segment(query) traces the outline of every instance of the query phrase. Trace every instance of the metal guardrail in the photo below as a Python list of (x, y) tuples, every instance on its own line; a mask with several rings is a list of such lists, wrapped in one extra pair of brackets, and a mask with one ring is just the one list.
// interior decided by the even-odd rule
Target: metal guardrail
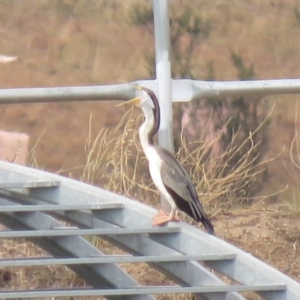
[[(300, 298), (300, 284), (250, 255), (214, 236), (209, 235), (194, 227), (181, 222), (160, 228), (151, 228), (151, 222), (156, 210), (138, 202), (99, 188), (56, 175), (0, 161), (0, 222), (12, 230), (0, 231), (0, 239), (26, 237), (53, 256), (41, 258), (30, 258), (0, 259), (0, 267), (38, 266), (63, 264), (72, 269), (93, 288), (52, 289), (17, 291), (0, 291), (0, 299), (11, 299), (52, 297), (99, 296), (116, 299), (152, 299), (152, 295), (192, 293), (199, 299), (244, 299), (240, 292), (255, 291), (265, 299), (286, 300), (295, 300)], [(179, 286), (141, 286), (124, 271), (118, 264), (145, 262), (174, 280)], [(127, 255), (105, 255), (80, 236), (97, 235), (126, 251)], [(237, 283), (233, 285), (226, 284), (211, 271), (212, 268)], [(61, 223), (57, 219), (68, 222), (72, 228)]]

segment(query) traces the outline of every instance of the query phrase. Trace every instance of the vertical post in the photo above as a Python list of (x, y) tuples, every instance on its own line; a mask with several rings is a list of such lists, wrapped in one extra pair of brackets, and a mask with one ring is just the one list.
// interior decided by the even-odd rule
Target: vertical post
[(161, 122), (159, 132), (159, 145), (164, 148), (168, 149), (169, 151), (174, 152), (173, 142), (172, 121), (172, 108), (171, 85), (171, 75), (170, 52), (170, 37), (169, 14), (169, 0), (153, 0), (154, 23), (155, 37), (155, 48), (156, 68), (157, 86), (158, 98), (161, 110)]
[[(169, 14), (169, 0), (153, 0), (154, 23), (155, 39), (155, 50), (156, 66), (157, 88), (158, 98), (161, 111), (161, 120), (159, 132), (159, 145), (162, 147), (167, 149), (173, 153), (174, 151), (173, 143), (172, 120), (172, 108), (171, 85), (171, 75), (170, 52), (170, 37)], [(163, 210), (170, 211), (170, 206), (164, 198), (161, 198), (161, 206)]]

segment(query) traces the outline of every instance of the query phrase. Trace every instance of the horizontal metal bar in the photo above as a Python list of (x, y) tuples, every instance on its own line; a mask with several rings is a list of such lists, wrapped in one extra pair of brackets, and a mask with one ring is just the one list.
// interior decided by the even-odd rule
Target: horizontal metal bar
[(214, 82), (201, 81), (181, 82), (181, 85), (186, 85), (186, 90), (181, 92), (181, 94), (186, 93), (187, 95), (190, 94), (189, 98), (183, 101), (187, 101), (193, 100), (199, 98), (207, 98), (233, 96), (260, 95), (260, 96), (274, 94), (291, 94), (300, 93), (300, 79), (277, 79), (275, 80), (264, 80), (242, 81), (212, 81)]
[(37, 180), (39, 181), (23, 182), (10, 182), (0, 183), (0, 189), (15, 188), (42, 188), (53, 187), (57, 187), (60, 185), (60, 181), (41, 180)]
[(53, 258), (45, 257), (10, 259), (0, 259), (0, 267), (13, 267), (34, 266), (57, 265), (67, 265), (90, 264), (122, 263), (159, 262), (176, 262), (189, 261), (228, 260), (234, 260), (237, 256), (234, 254), (221, 253), (219, 254), (206, 254), (195, 256), (186, 255), (152, 256), (142, 256), (120, 255), (105, 255), (97, 257), (64, 258)]
[(0, 89), (0, 104), (26, 103), (47, 102), (89, 101), (122, 100), (127, 100), (135, 97), (136, 87), (140, 85), (153, 89), (157, 86), (155, 80), (143, 80), (141, 81), (113, 85), (91, 86), (79, 86), (57, 87), (26, 88), (8, 89)]
[[(130, 286), (134, 287), (139, 285), (137, 281), (130, 277), (121, 267), (114, 264), (99, 265), (96, 264), (92, 265), (70, 265), (69, 268), (79, 275), (78, 276), (85, 280), (88, 285), (95, 288), (104, 289), (108, 288), (112, 289), (126, 286)], [(51, 238), (53, 239), (38, 238), (34, 239), (34, 243), (39, 247), (54, 257), (101, 257), (102, 253), (84, 238), (76, 236), (72, 236), (65, 238)], [(64, 224), (59, 222), (51, 216), (45, 214), (40, 212), (35, 213), (23, 214), (1, 214), (0, 219), (2, 224), (9, 228), (22, 229), (26, 230), (29, 228), (34, 229), (62, 227)], [(150, 295), (141, 295), (133, 298), (137, 300), (148, 300), (153, 299)], [(113, 297), (114, 300), (128, 300), (132, 297)], [(10, 200), (0, 199), (0, 202), (6, 205), (9, 203), (13, 204)], [(91, 215), (96, 217), (96, 214), (88, 214), (84, 211), (75, 211), (81, 213), (84, 215)], [(40, 201), (37, 199), (33, 199), (34, 203)], [(87, 199), (90, 199), (90, 194), (88, 194)], [(72, 185), (77, 189), (78, 185)], [(90, 203), (87, 201), (83, 201), (83, 203)], [(98, 199), (101, 198), (98, 193)], [(55, 196), (58, 193), (54, 192)]]
[[(126, 100), (135, 97), (136, 87), (143, 86), (152, 89), (156, 93), (157, 85), (156, 80), (143, 80), (124, 84), (101, 86), (58, 87), (40, 88), (1, 89), (0, 90), (0, 104), (21, 103), (76, 101), (89, 101), (112, 100)], [(300, 79), (286, 79), (264, 80), (242, 81), (199, 81), (187, 79), (177, 79), (172, 81), (172, 90), (173, 102), (185, 102), (200, 98), (206, 98), (230, 96), (280, 94), (291, 94), (300, 93)]]
[(50, 211), (48, 212), (57, 211), (66, 211), (87, 210), (96, 210), (117, 209), (123, 209), (124, 205), (121, 203), (97, 203), (93, 204), (71, 205), (58, 205), (52, 204), (54, 205), (24, 205), (4, 206), (0, 206), (0, 211), (1, 213), (6, 212), (33, 212), (37, 211), (44, 212)]
[(91, 289), (77, 289), (45, 290), (39, 290), (29, 291), (31, 290), (18, 291), (4, 292), (0, 293), (0, 299), (25, 298), (35, 298), (58, 297), (63, 297), (70, 296), (68, 297), (85, 296), (83, 297), (92, 296), (96, 296), (131, 295), (154, 294), (171, 294), (194, 293), (216, 293), (239, 292), (252, 291), (256, 292), (261, 291), (284, 291), (287, 287), (283, 284), (266, 284), (264, 285), (243, 286), (237, 285), (211, 286), (193, 287), (176, 287), (172, 286), (162, 287), (148, 287), (134, 288), (112, 289), (99, 290)]
[(161, 234), (180, 233), (180, 227), (172, 227), (150, 228), (127, 228), (105, 229), (80, 229), (76, 228), (70, 229), (65, 227), (61, 229), (45, 230), (34, 230), (22, 231), (24, 230), (16, 231), (0, 231), (0, 238), (17, 238), (15, 237), (23, 238), (48, 237), (71, 236), (79, 236), (86, 235), (84, 236), (93, 235), (112, 235), (145, 234)]
[(55, 87), (33, 88), (4, 89), (0, 89), (0, 104), (19, 103), (51, 102), (72, 101), (85, 101), (108, 100), (126, 100), (135, 97), (137, 83), (133, 81), (133, 83), (102, 86), (90, 86), (68, 87)]
[(0, 104), (29, 103), (34, 103), (41, 102), (39, 103), (56, 102), (83, 101), (94, 101), (117, 100), (123, 101), (135, 97), (136, 89), (137, 86), (143, 86), (155, 91), (157, 84), (155, 80), (142, 80), (128, 83), (112, 85), (94, 86), (79, 86), (57, 87), (27, 88), (0, 89)]

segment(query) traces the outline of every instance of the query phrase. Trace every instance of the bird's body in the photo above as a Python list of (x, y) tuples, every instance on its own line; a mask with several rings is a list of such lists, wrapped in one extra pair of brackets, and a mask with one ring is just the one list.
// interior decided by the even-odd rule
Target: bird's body
[(165, 213), (157, 215), (154, 219), (154, 225), (159, 225), (173, 220), (178, 221), (176, 213), (177, 209), (182, 211), (197, 221), (202, 223), (210, 234), (214, 234), (214, 230), (212, 224), (204, 212), (202, 206), (199, 201), (196, 190), (187, 172), (168, 150), (161, 147), (157, 146), (153, 140), (153, 136), (157, 133), (160, 123), (160, 111), (158, 101), (154, 93), (150, 90), (145, 88), (141, 88), (142, 96), (131, 100), (133, 104), (140, 107), (143, 111), (146, 119), (139, 129), (139, 136), (142, 148), (149, 162), (149, 168), (150, 174), (155, 185), (163, 197), (167, 200), (171, 207), (171, 213), (168, 215)]

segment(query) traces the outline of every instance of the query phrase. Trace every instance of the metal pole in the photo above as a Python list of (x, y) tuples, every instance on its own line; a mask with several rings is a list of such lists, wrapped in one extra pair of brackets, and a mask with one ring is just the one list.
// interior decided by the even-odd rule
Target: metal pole
[[(155, 46), (156, 66), (157, 88), (158, 98), (161, 111), (161, 120), (159, 132), (159, 145), (162, 147), (167, 149), (173, 153), (174, 151), (173, 143), (172, 120), (172, 108), (171, 85), (171, 79), (170, 48), (169, 12), (169, 0), (153, 0), (154, 23), (155, 37)], [(170, 211), (170, 206), (166, 200), (161, 196), (161, 206), (163, 210)]]
[(300, 79), (278, 79), (274, 80), (236, 81), (220, 81), (212, 82), (194, 81), (193, 84), (194, 95), (193, 99), (202, 98), (220, 97), (233, 96), (262, 95), (279, 94), (291, 94), (300, 93)]
[(300, 79), (286, 79), (264, 80), (240, 81), (203, 81), (187, 79), (177, 79), (172, 81), (173, 102), (186, 102), (206, 98), (220, 98), (228, 96), (261, 96), (268, 95), (291, 94), (300, 94)]
[(170, 52), (169, 6), (169, 0), (153, 0), (154, 23), (155, 37), (156, 70), (158, 99), (160, 104), (161, 112), (161, 121), (159, 133), (159, 145), (164, 148), (168, 149), (169, 151), (174, 152), (173, 142), (172, 121), (172, 108), (171, 85), (171, 75)]
[(127, 100), (135, 96), (135, 88), (138, 83), (127, 83), (129, 84), (124, 84), (101, 86), (90, 86), (70, 87), (30, 88), (8, 89), (0, 89), (0, 104), (27, 103), (33, 103), (37, 102), (41, 103), (46, 102), (90, 101), (107, 100)]

